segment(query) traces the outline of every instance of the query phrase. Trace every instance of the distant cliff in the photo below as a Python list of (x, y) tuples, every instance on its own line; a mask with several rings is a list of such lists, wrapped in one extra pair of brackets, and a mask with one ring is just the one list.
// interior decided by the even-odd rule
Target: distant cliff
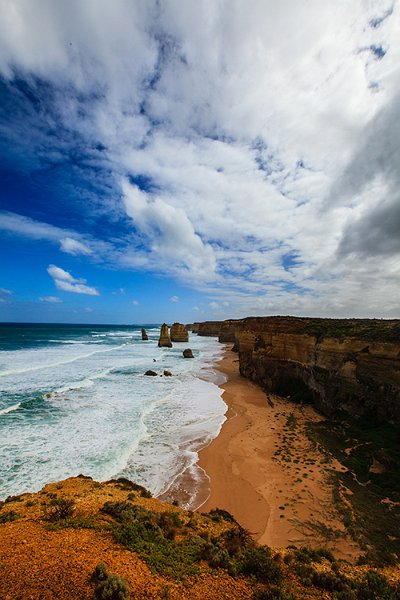
[(199, 336), (214, 336), (218, 337), (220, 342), (230, 342), (234, 343), (235, 339), (235, 327), (242, 321), (240, 320), (230, 319), (232, 320), (218, 321), (208, 321), (194, 324), (196, 328), (191, 330), (197, 332)]
[(365, 417), (400, 422), (400, 321), (315, 319), (283, 317), (245, 318), (235, 326), (235, 336), (239, 351), (241, 374), (273, 392), (296, 399), (310, 401), (327, 416), (345, 415), (357, 418)]

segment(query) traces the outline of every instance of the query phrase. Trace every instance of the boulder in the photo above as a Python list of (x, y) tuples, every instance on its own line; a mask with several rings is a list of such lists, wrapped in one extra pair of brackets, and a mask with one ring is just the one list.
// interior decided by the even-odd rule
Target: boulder
[(160, 337), (158, 342), (158, 346), (161, 347), (172, 347), (171, 339), (170, 338), (168, 325), (165, 322), (161, 327), (160, 333)]
[(157, 373), (151, 370), (149, 370), (145, 372), (145, 375), (148, 376), (157, 376)]
[(163, 373), (164, 375), (164, 376), (168, 377), (172, 376), (172, 373), (170, 371), (166, 370), (165, 369)]
[(187, 342), (189, 341), (189, 337), (188, 332), (183, 324), (177, 322), (172, 325), (170, 332), (170, 337), (172, 342)]
[(188, 348), (184, 350), (183, 353), (184, 358), (194, 358), (192, 350), (189, 348)]
[(146, 341), (148, 340), (148, 336), (146, 331), (143, 327), (141, 330), (141, 335), (142, 341)]

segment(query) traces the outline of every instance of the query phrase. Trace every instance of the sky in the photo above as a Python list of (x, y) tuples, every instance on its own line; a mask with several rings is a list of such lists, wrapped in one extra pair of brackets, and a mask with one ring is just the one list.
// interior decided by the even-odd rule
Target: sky
[(263, 315), (400, 318), (400, 0), (112, 0), (0, 0), (0, 321), (126, 323), (188, 322)]

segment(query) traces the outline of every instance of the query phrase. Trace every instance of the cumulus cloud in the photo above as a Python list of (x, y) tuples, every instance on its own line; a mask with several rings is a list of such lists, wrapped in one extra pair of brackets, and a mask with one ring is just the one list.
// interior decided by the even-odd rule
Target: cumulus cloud
[[(386, 304), (381, 302), (381, 291), (400, 284), (400, 275), (393, 263), (393, 254), (398, 252), (399, 115), (400, 51), (398, 41), (399, 2), (386, 0), (346, 0), (336, 3), (260, 0), (245, 2), (200, 2), (100, 0), (88, 6), (76, 0), (63, 4), (20, 0), (17, 11), (12, 4), (3, 4), (0, 22), (0, 73), (9, 85), (22, 77), (30, 94), (40, 96), (42, 113), (33, 113), (32, 124), (45, 117), (42, 129), (30, 138), (31, 152), (36, 157), (50, 151), (54, 165), (76, 146), (76, 135), (83, 153), (81, 164), (94, 169), (91, 181), (103, 182), (104, 194), (90, 197), (90, 212), (108, 216), (111, 234), (104, 236), (103, 245), (86, 235), (6, 214), (6, 228), (22, 235), (59, 242), (64, 252), (100, 258), (122, 268), (151, 271), (174, 276), (215, 295), (215, 303), (229, 302), (232, 312), (284, 312), (352, 316), (394, 315), (400, 308), (395, 294)], [(46, 133), (50, 121), (71, 133), (71, 142), (61, 141)], [(44, 82), (51, 90), (47, 104), (42, 89)], [(123, 226), (124, 236), (115, 235), (115, 223)], [(356, 293), (368, 282), (368, 294)]]
[(171, 296), (169, 300), (171, 300), (169, 301), (175, 303), (179, 302), (179, 297), (175, 295), (174, 295), (172, 296)]
[(88, 286), (85, 279), (76, 279), (68, 272), (54, 265), (49, 265), (47, 271), (51, 277), (52, 277), (57, 288), (63, 291), (71, 292), (80, 294), (93, 295), (98, 296), (99, 292), (96, 288)]
[(134, 306), (138, 306), (140, 304), (138, 300), (133, 300), (132, 303)]

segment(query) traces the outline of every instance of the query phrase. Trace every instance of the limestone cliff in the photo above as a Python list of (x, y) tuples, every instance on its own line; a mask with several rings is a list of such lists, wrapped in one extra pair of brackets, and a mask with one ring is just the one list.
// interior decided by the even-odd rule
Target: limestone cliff
[(312, 319), (284, 317), (261, 317), (244, 319), (236, 324), (235, 333), (239, 351), (241, 374), (273, 392), (290, 397), (310, 401), (327, 416), (350, 416), (354, 418), (372, 418), (400, 423), (400, 321)]
[(189, 341), (189, 337), (188, 332), (183, 324), (177, 322), (173, 324), (171, 328), (170, 333), (171, 342), (187, 342)]
[(170, 338), (168, 325), (165, 322), (161, 327), (160, 333), (160, 337), (158, 342), (158, 346), (161, 347), (172, 347), (171, 339)]
[(201, 323), (196, 324), (197, 326), (197, 332), (199, 336), (214, 336), (218, 337), (220, 342), (235, 342), (235, 328), (242, 320), (230, 319), (231, 320), (219, 321), (208, 321)]

